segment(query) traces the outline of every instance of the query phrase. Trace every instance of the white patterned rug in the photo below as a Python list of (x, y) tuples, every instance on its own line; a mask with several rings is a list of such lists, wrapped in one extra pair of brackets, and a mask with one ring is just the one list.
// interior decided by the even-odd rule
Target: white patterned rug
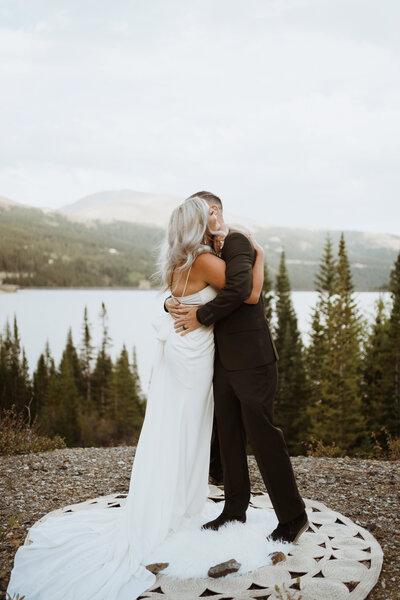
[[(286, 547), (292, 549), (288, 552), (281, 548), (287, 556), (286, 560), (272, 565), (267, 557), (264, 566), (248, 572), (229, 575), (218, 579), (203, 577), (183, 579), (160, 573), (153, 587), (139, 598), (153, 600), (194, 600), (201, 598), (218, 600), (364, 600), (377, 581), (382, 567), (383, 553), (379, 543), (369, 532), (338, 512), (330, 509), (320, 502), (305, 499), (310, 525), (309, 530), (301, 535), (298, 544)], [(112, 494), (61, 508), (42, 517), (33, 527), (57, 513), (108, 507), (123, 506), (127, 494)], [(268, 494), (251, 495), (250, 507), (274, 514)], [(221, 488), (210, 485), (209, 502), (219, 502), (224, 498)], [(29, 531), (23, 543), (29, 544)]]

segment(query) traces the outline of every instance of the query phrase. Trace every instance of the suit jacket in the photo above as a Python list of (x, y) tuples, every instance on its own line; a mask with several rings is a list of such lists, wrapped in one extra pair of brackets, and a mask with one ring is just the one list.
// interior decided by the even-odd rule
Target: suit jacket
[(256, 256), (255, 250), (247, 236), (239, 232), (230, 232), (226, 236), (221, 256), (226, 263), (226, 284), (214, 299), (198, 309), (196, 314), (199, 322), (206, 326), (214, 324), (214, 331), (217, 354), (225, 370), (234, 371), (248, 369), (274, 362), (279, 358), (265, 314), (265, 306), (262, 294), (257, 304), (245, 304), (244, 302), (251, 294), (253, 283), (252, 269)]

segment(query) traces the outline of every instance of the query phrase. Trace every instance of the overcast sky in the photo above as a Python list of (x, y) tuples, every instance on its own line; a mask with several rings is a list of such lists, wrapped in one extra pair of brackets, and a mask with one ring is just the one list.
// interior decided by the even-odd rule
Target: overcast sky
[(126, 188), (185, 197), (202, 188), (220, 195), (230, 212), (273, 225), (308, 226), (400, 233), (400, 36), (400, 0), (100, 0), (0, 0), (0, 194), (23, 203), (55, 208), (101, 190)]

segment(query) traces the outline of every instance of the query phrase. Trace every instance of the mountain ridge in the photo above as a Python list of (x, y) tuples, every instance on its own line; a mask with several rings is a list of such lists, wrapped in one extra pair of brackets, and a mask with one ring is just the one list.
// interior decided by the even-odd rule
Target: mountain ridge
[[(71, 215), (78, 215), (84, 220), (98, 219), (107, 221), (111, 220), (119, 220), (135, 222), (150, 222), (155, 225), (166, 226), (171, 212), (185, 198), (164, 194), (155, 194), (133, 190), (125, 188), (120, 190), (105, 190), (84, 196), (73, 202), (66, 204), (55, 210)], [(307, 226), (290, 226), (259, 222), (248, 218), (232, 214), (225, 207), (226, 221), (243, 224), (254, 231), (258, 229), (280, 229), (313, 231), (317, 232), (324, 231), (338, 231), (369, 234), (374, 239), (378, 236), (398, 239), (394, 244), (394, 249), (400, 250), (400, 236), (384, 232), (373, 232), (350, 229), (332, 229), (327, 227)], [(120, 204), (134, 208), (141, 207), (151, 210), (153, 221), (144, 220), (140, 221), (138, 215), (133, 211), (131, 220), (127, 214), (119, 216), (118, 209)], [(167, 213), (161, 225), (159, 218), (155, 218), (154, 213), (159, 212), (160, 208)], [(113, 216), (109, 216), (106, 209), (103, 219), (100, 206), (108, 207), (113, 206)], [(95, 207), (99, 213), (95, 218), (89, 211)], [(153, 203), (153, 207), (146, 207), (145, 202)], [(156, 204), (156, 211), (153, 210)]]
[[(121, 213), (117, 209), (121, 197), (118, 190), (118, 202), (114, 206), (112, 219), (82, 218), (73, 213), (89, 203), (97, 209), (99, 205), (98, 192), (64, 207), (64, 211), (28, 206), (0, 197), (0, 272), (35, 272), (31, 279), (25, 281), (22, 285), (45, 286), (137, 286), (143, 280), (151, 281), (151, 275), (155, 270), (156, 250), (164, 234), (165, 226), (160, 222), (168, 215), (171, 204), (175, 204), (182, 200), (171, 196), (161, 196), (165, 210), (163, 215), (161, 209), (155, 208), (155, 195), (138, 193), (132, 197), (132, 190), (126, 190), (135, 208), (151, 201), (151, 211), (147, 212), (148, 222), (131, 220), (134, 213), (130, 212), (130, 220), (121, 218)], [(341, 231), (324, 228), (314, 228), (274, 226), (246, 221), (239, 218), (238, 222), (249, 227), (265, 249), (266, 260), (273, 279), (278, 269), (281, 252), (285, 250), (286, 261), (293, 290), (313, 290), (315, 277), (328, 233), (332, 239), (335, 255)], [(344, 230), (356, 291), (384, 289), (388, 284), (390, 272), (400, 247), (400, 237), (390, 234)], [(100, 206), (110, 206), (110, 193), (106, 191), (101, 194)], [(6, 282), (19, 283), (14, 279), (8, 277)], [(27, 249), (34, 254), (29, 261)]]

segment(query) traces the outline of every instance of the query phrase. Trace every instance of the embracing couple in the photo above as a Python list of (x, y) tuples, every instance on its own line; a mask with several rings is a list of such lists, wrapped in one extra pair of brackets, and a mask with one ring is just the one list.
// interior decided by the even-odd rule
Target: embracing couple
[[(278, 354), (268, 326), (262, 293), (264, 269), (264, 252), (250, 235), (237, 229), (232, 229), (224, 222), (222, 202), (217, 196), (208, 192), (197, 192), (174, 211), (169, 224), (167, 243), (163, 254), (162, 271), (165, 288), (171, 290), (172, 297), (165, 302), (165, 307), (175, 319), (174, 330), (182, 336), (188, 335), (186, 344), (171, 337), (170, 345), (180, 347), (182, 363), (188, 360), (201, 338), (208, 338), (213, 330), (215, 345), (215, 357), (212, 365), (209, 347), (204, 347), (206, 365), (202, 374), (208, 386), (212, 384), (215, 414), (212, 432), (210, 474), (213, 480), (223, 479), (225, 498), (224, 508), (217, 518), (203, 525), (203, 529), (217, 529), (232, 520), (246, 521), (246, 512), (250, 499), (250, 484), (246, 448), (249, 441), (279, 522), (277, 527), (270, 535), (271, 539), (295, 542), (308, 525), (304, 502), (299, 493), (282, 431), (273, 424), (273, 406), (277, 385), (277, 366)], [(208, 410), (208, 387), (204, 394), (195, 388), (197, 411)], [(201, 442), (207, 449), (211, 431), (211, 421), (209, 417), (208, 429)], [(198, 330), (197, 338), (190, 334)], [(201, 477), (205, 480), (206, 474), (204, 469)], [(203, 359), (199, 355), (199, 367)], [(188, 405), (194, 401), (188, 398)]]
[[(160, 261), (164, 289), (172, 294), (153, 323), (158, 340), (144, 420), (131, 473), (129, 492), (125, 500), (91, 501), (75, 510), (56, 511), (30, 528), (25, 544), (18, 548), (7, 592), (36, 600), (134, 600), (156, 583), (156, 576), (145, 566), (170, 558), (163, 544), (179, 539), (185, 552), (193, 547), (193, 536), (203, 529), (205, 536), (214, 536), (206, 530), (217, 530), (226, 523), (245, 522), (251, 493), (245, 444), (250, 443), (278, 520), (274, 531), (262, 533), (262, 540), (295, 542), (308, 525), (304, 502), (299, 494), (282, 431), (273, 424), (273, 405), (277, 384), (277, 354), (266, 319), (262, 294), (264, 263), (263, 250), (249, 235), (224, 223), (221, 199), (207, 192), (200, 192), (187, 199), (172, 212)], [(219, 503), (207, 502), (210, 461), (212, 475), (223, 480), (225, 500), (222, 512)], [(242, 540), (231, 537), (228, 553), (241, 546)]]

